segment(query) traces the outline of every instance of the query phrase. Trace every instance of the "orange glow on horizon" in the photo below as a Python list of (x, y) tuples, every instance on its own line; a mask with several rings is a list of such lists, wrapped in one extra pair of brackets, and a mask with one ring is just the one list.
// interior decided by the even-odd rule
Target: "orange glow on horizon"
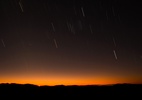
[(1, 77), (0, 83), (11, 83), (26, 84), (33, 84), (41, 86), (42, 85), (47, 85), (51, 86), (58, 85), (106, 85), (110, 84), (123, 83), (134, 83), (136, 82), (127, 79), (123, 79), (107, 77), (100, 77), (92, 79), (86, 78), (79, 78), (69, 77), (71, 78), (67, 77), (52, 77), (48, 78), (44, 77), (23, 77), (19, 78), (21, 77), (17, 78), (12, 77), (10, 78), (4, 78), (2, 79)]

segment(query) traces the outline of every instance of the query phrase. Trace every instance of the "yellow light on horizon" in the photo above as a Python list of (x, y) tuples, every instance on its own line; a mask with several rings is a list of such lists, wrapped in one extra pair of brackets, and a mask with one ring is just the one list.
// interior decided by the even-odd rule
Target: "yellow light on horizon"
[(73, 77), (62, 77), (64, 76), (60, 77), (59, 76), (57, 77), (54, 76), (50, 77), (45, 77), (39, 76), (41, 77), (37, 76), (38, 77), (34, 76), (35, 77), (31, 76), (32, 77), (28, 76), (22, 77), (18, 76), (20, 77), (9, 77), (5, 78), (1, 79), (3, 78), (0, 79), (0, 83), (12, 83), (27, 84), (42, 85), (47, 85), (51, 86), (58, 85), (103, 85), (112, 84), (121, 83), (125, 83), (127, 82), (132, 83), (132, 81), (125, 79), (118, 78), (108, 77), (101, 77), (93, 78)]

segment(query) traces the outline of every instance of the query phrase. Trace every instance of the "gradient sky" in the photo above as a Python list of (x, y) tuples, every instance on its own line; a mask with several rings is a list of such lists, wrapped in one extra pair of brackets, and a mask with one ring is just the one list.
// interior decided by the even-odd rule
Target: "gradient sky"
[(0, 83), (6, 83), (4, 82), (15, 83), (28, 83), (40, 85), (57, 85), (61, 84), (68, 85), (77, 85), (100, 84), (128, 83), (142, 83), (142, 37), (141, 32), (142, 34), (141, 9), (140, 11), (141, 6), (139, 2), (126, 0), (1, 0), (0, 3)]

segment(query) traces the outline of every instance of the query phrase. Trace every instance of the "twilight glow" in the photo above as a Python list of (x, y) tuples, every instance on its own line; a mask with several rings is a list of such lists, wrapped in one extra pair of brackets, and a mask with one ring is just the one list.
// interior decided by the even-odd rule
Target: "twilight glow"
[(139, 13), (140, 6), (138, 3), (129, 1), (130, 2), (114, 0), (88, 0), (84, 1), (80, 0), (62, 0), (64, 1), (56, 0), (33, 0), (30, 2), (27, 0), (4, 0), (0, 2), (0, 23), (0, 70), (0, 83), (19, 83), (24, 84), (26, 83), (40, 85), (90, 85), (97, 84), (102, 85), (106, 84), (127, 83), (142, 83), (142, 44), (141, 33), (142, 33), (140, 20), (142, 18)]

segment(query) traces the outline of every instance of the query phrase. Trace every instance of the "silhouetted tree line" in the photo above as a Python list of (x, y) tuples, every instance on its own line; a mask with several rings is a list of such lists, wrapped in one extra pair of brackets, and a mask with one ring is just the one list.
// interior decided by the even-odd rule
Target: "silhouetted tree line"
[[(65, 100), (72, 99), (76, 99), (78, 98), (79, 100), (82, 99), (90, 100), (105, 99), (123, 99), (134, 98), (135, 100), (140, 99), (138, 100), (142, 100), (142, 84), (118, 84), (107, 86), (108, 85), (100, 86), (94, 85), (78, 86), (72, 85), (74, 86), (66, 86), (62, 85), (54, 86), (38, 86), (30, 84), (26, 84), (22, 85), (23, 84), (17, 84), (13, 83), (11, 84), (0, 84), (0, 100), (11, 99), (23, 99), (29, 99), (31, 98), (32, 100), (40, 98), (39, 99), (39, 100), (60, 99), (67, 99)], [(5, 99), (2, 99), (3, 98)]]

